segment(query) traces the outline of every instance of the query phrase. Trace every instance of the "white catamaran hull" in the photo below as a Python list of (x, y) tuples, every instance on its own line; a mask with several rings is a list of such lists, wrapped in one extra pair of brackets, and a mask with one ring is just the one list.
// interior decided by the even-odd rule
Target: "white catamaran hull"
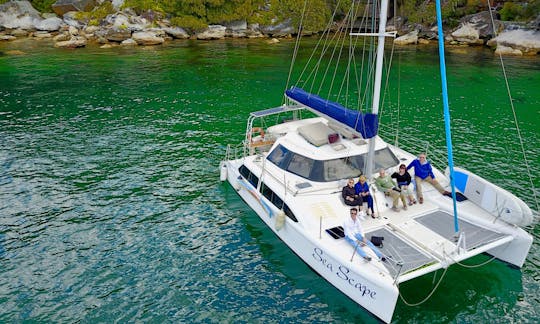
[[(385, 322), (390, 322), (392, 317), (399, 293), (393, 279), (389, 276), (382, 280), (380, 275), (374, 273), (374, 269), (366, 264), (362, 272), (355, 271), (351, 265), (364, 262), (357, 254), (353, 260), (343, 258), (338, 260), (332, 256), (336, 254), (328, 252), (326, 248), (317, 243), (318, 239), (305, 233), (302, 228), (287, 218), (286, 225), (280, 230), (276, 230), (276, 218), (279, 211), (268, 201), (250, 184), (243, 180), (239, 180), (240, 175), (238, 169), (241, 165), (241, 160), (226, 161), (227, 181), (235, 188), (240, 196), (258, 215), (275, 234), (296, 254), (311, 268), (346, 295), (378, 317)], [(272, 216), (267, 212), (270, 207)]]
[(468, 199), (487, 211), (495, 217), (500, 218), (506, 222), (520, 226), (527, 226), (531, 224), (533, 220), (533, 214), (529, 207), (511, 193), (491, 183), (477, 175), (467, 170), (457, 167), (453, 169), (456, 188), (464, 194)]

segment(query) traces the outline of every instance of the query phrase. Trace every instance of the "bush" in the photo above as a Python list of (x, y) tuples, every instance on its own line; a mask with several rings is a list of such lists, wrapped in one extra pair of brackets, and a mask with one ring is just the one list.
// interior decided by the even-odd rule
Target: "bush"
[(173, 17), (171, 20), (171, 24), (174, 26), (182, 27), (191, 31), (199, 31), (204, 29), (208, 27), (208, 24), (203, 21), (202, 20), (192, 16), (182, 16), (178, 17)]
[(517, 19), (522, 15), (523, 9), (520, 5), (512, 2), (505, 2), (502, 9), (500, 10), (501, 20), (506, 21), (516, 20)]
[(52, 12), (52, 5), (57, 1), (55, 0), (32, 0), (30, 1), (33, 7), (40, 12)]
[(88, 21), (88, 24), (96, 26), (99, 25), (100, 21), (104, 19), (107, 15), (112, 14), (115, 12), (114, 8), (111, 2), (103, 2), (100, 6), (96, 7), (90, 12), (77, 12), (75, 17), (80, 20), (84, 20)]

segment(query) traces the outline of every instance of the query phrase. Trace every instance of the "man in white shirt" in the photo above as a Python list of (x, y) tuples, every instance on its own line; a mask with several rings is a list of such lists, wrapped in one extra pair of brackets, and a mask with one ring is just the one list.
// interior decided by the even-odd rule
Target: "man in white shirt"
[(367, 261), (371, 261), (371, 259), (362, 248), (363, 245), (368, 245), (382, 262), (386, 261), (386, 259), (380, 251), (373, 245), (371, 241), (367, 240), (364, 235), (360, 222), (361, 221), (357, 218), (358, 210), (355, 208), (350, 208), (350, 217), (344, 223), (344, 228), (345, 238), (351, 245), (355, 246), (358, 253), (361, 256)]

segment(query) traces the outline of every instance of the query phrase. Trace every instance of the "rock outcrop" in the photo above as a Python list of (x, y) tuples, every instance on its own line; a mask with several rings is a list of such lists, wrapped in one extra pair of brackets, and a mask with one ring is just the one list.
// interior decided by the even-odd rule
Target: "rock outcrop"
[(537, 55), (540, 51), (540, 31), (526, 30), (510, 30), (502, 33), (488, 42), (488, 46), (496, 47), (496, 53), (502, 54), (521, 55)]
[[(73, 48), (85, 46), (89, 43), (96, 43), (105, 48), (117, 46), (156, 45), (175, 39), (192, 39), (207, 40), (222, 39), (226, 37), (241, 38), (268, 37), (274, 44), (277, 37), (289, 37), (297, 31), (290, 20), (282, 21), (275, 20), (269, 25), (250, 24), (245, 20), (229, 22), (223, 25), (211, 25), (199, 32), (194, 32), (172, 25), (170, 20), (162, 13), (150, 10), (137, 14), (133, 9), (123, 8), (124, 0), (112, 0), (112, 7), (118, 11), (98, 20), (85, 18), (78, 11), (89, 10), (94, 6), (108, 0), (61, 0), (55, 2), (56, 14), (41, 14), (33, 8), (29, 1), (11, 1), (0, 5), (0, 41), (8, 41), (23, 37), (32, 37), (38, 39), (51, 39), (57, 47), (66, 47)], [(446, 33), (446, 42), (461, 45), (487, 45), (495, 49), (496, 53), (507, 55), (537, 55), (540, 51), (540, 16), (534, 21), (527, 24), (509, 23), (497, 20), (497, 14), (493, 11), (493, 22), (489, 10), (464, 17), (460, 21), (460, 25), (454, 30)], [(388, 30), (396, 30), (400, 36), (394, 40), (395, 44), (403, 45), (416, 44), (427, 44), (438, 38), (436, 27), (424, 26), (420, 24), (408, 23), (404, 17), (395, 17), (388, 23)], [(312, 33), (304, 30), (303, 34), (308, 35)]]

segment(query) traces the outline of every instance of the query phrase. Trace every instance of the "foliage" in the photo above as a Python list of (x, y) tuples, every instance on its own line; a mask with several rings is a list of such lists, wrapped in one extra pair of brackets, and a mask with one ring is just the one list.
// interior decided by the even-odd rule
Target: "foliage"
[[(211, 24), (220, 24), (238, 20), (245, 20), (249, 23), (274, 24), (282, 22), (290, 22), (296, 30), (300, 23), (304, 9), (305, 0), (125, 0), (123, 8), (132, 8), (139, 14), (152, 11), (168, 15), (174, 25), (195, 30), (202, 29)], [(307, 0), (306, 10), (303, 17), (304, 30), (319, 31), (324, 29), (331, 15), (335, 12), (334, 20), (339, 20), (343, 18), (353, 2), (365, 6), (366, 0), (359, 1), (347, 0)], [(398, 15), (406, 17), (410, 23), (431, 24), (435, 22), (435, 0), (396, 0)], [(447, 24), (457, 23), (461, 17), (483, 10), (487, 9), (488, 0), (442, 0), (442, 15)], [(523, 20), (534, 18), (540, 11), (540, 0), (517, 0), (513, 1), (505, 1), (500, 13), (502, 20)], [(92, 24), (96, 24), (108, 14), (112, 12), (112, 6), (110, 1), (104, 1), (101, 5), (89, 13), (82, 15)], [(57, 0), (30, 0), (34, 8), (41, 12), (52, 12), (52, 6)], [(9, 0), (0, 0), (1, 5)]]
[(30, 1), (33, 7), (40, 12), (52, 12), (52, 5), (57, 1), (55, 0), (32, 0)]
[(171, 23), (173, 26), (177, 26), (190, 30), (195, 31), (202, 30), (208, 27), (208, 24), (206, 23), (202, 20), (198, 18), (191, 16), (181, 16), (179, 17), (174, 17), (171, 19)]
[(167, 5), (165, 4), (171, 1), (163, 0), (156, 0), (158, 1), (150, 0), (125, 0), (124, 4), (123, 4), (122, 8), (132, 8), (139, 14), (143, 12), (145, 12), (149, 10), (160, 12), (166, 12), (163, 8), (164, 4)]
[(505, 2), (501, 10), (500, 11), (501, 19), (507, 21), (521, 21), (530, 19), (535, 17), (539, 14), (540, 10), (540, 0), (531, 0), (527, 2), (510, 2), (512, 1)]
[[(331, 13), (325, 0), (311, 0), (306, 7), (304, 1), (292, 0), (271, 0), (270, 5), (271, 11), (269, 12), (270, 16), (274, 16), (279, 21), (286, 21), (290, 19), (295, 30), (299, 25), (303, 17), (303, 26), (304, 30), (315, 31), (323, 30), (325, 27), (330, 17)], [(302, 14), (304, 11), (304, 17)]]
[(97, 26), (103, 18), (110, 14), (114, 14), (115, 10), (111, 2), (104, 2), (99, 6), (95, 7), (91, 12), (80, 12), (76, 13), (75, 17), (80, 20), (87, 20), (89, 25)]
[(522, 14), (523, 8), (518, 4), (511, 2), (507, 2), (505, 3), (504, 3), (503, 7), (500, 11), (501, 19), (506, 21), (511, 20), (513, 20), (517, 18)]

